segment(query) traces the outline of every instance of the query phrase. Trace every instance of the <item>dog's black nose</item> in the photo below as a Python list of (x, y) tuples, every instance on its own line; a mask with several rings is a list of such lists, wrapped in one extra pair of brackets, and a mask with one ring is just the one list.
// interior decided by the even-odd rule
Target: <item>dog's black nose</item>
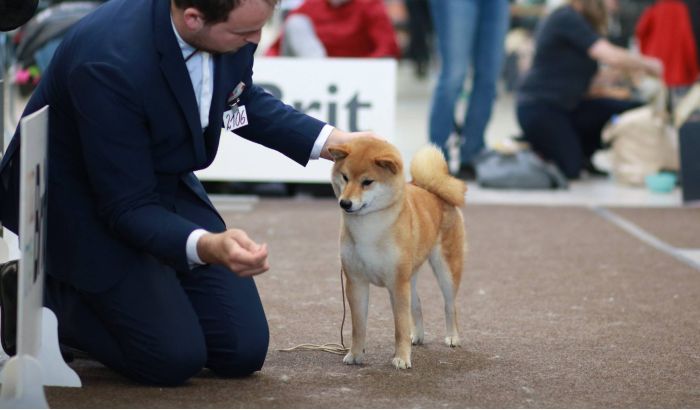
[(340, 200), (339, 203), (340, 207), (345, 210), (347, 210), (351, 208), (352, 206), (352, 201), (348, 200)]

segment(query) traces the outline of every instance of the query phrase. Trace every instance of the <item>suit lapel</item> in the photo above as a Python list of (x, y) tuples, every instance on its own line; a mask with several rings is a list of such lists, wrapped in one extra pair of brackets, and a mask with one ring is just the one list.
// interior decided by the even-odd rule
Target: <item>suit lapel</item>
[(203, 164), (206, 160), (205, 150), (198, 108), (191, 80), (180, 49), (173, 31), (170, 14), (170, 0), (156, 0), (154, 18), (154, 34), (157, 48), (160, 53), (160, 67), (187, 121), (193, 140), (193, 147), (197, 164)]

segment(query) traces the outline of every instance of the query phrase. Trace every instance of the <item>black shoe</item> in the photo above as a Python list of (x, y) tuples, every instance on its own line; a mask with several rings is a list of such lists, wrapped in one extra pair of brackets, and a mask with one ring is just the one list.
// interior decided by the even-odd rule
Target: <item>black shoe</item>
[(598, 169), (592, 162), (593, 161), (586, 161), (584, 164), (584, 169), (588, 174), (589, 176), (594, 178), (598, 177), (600, 178), (604, 178), (609, 176), (609, 173), (606, 171)]
[(2, 310), (0, 326), (0, 342), (5, 353), (10, 356), (14, 356), (16, 352), (17, 319), (18, 291), (18, 260), (0, 264), (0, 306)]
[(87, 352), (78, 348), (66, 344), (62, 342), (59, 345), (60, 351), (63, 358), (66, 363), (70, 363), (78, 359), (95, 361), (95, 359)]
[(467, 181), (472, 181), (476, 180), (476, 173), (475, 168), (471, 165), (461, 165), (460, 168), (455, 175), (456, 178)]

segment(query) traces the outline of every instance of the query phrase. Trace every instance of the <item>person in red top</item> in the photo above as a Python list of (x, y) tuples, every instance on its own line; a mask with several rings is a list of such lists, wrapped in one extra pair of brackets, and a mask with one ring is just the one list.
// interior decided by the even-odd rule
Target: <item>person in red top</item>
[(635, 34), (639, 41), (642, 54), (659, 58), (664, 63), (664, 80), (668, 86), (674, 87), (690, 85), (695, 82), (700, 74), (697, 57), (697, 50), (688, 9), (685, 3), (680, 0), (659, 0), (645, 11), (638, 22)]
[(387, 13), (383, 0), (306, 0), (301, 6), (291, 12), (286, 18), (281, 35), (265, 53), (269, 56), (330, 57), (387, 57), (398, 58), (400, 53), (392, 23)]

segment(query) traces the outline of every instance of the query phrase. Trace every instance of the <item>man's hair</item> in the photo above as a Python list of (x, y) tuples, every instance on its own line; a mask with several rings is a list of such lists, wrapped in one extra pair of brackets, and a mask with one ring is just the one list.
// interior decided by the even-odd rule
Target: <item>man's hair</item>
[[(243, 3), (250, 0), (173, 0), (176, 7), (183, 10), (192, 7), (197, 9), (202, 13), (207, 24), (212, 24), (224, 21), (226, 21), (231, 11), (238, 7)], [(272, 7), (276, 6), (279, 0), (263, 0), (266, 2)]]

